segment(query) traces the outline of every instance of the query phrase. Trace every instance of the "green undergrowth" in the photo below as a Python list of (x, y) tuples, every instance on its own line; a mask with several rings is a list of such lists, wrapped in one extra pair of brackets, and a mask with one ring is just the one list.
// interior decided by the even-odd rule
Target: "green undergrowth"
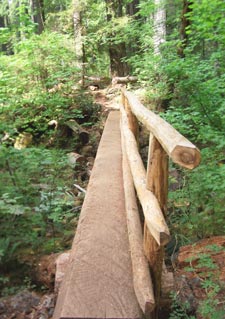
[[(1, 177), (0, 190), (0, 268), (3, 275), (0, 276), (0, 288), (4, 287), (2, 295), (12, 293), (20, 286), (24, 287), (24, 274), (21, 274), (21, 281), (13, 284), (8, 276), (8, 270), (20, 268), (29, 273), (27, 266), (32, 267), (41, 255), (60, 251), (70, 248), (82, 203), (82, 193), (77, 201), (77, 194), (72, 183), (77, 182), (79, 172), (85, 169), (78, 164), (71, 166), (68, 161), (68, 152), (79, 152), (84, 145), (82, 140), (67, 127), (66, 123), (70, 120), (75, 121), (84, 129), (90, 133), (90, 143), (94, 143), (94, 135), (90, 132), (96, 127), (100, 117), (99, 113), (100, 107), (94, 103), (92, 97), (82, 90), (79, 86), (80, 71), (75, 62), (73, 42), (70, 38), (64, 35), (55, 33), (44, 33), (39, 36), (35, 35), (15, 46), (16, 55), (8, 56), (0, 56), (0, 116), (0, 173)], [(78, 182), (87, 182), (83, 180)]]
[(220, 319), (224, 318), (223, 296), (224, 288), (224, 283), (220, 279), (221, 276), (219, 264), (215, 264), (213, 257), (224, 252), (224, 248), (215, 244), (213, 245), (204, 246), (204, 251), (201, 251), (187, 259), (184, 261), (188, 264), (184, 269), (186, 272), (187, 276), (189, 276), (198, 283), (196, 286), (196, 292), (202, 290), (198, 294), (195, 301), (198, 305), (197, 309), (193, 310), (193, 305), (191, 306), (188, 300), (182, 302), (180, 295), (180, 290), (172, 295), (172, 304), (169, 319), (179, 319), (177, 318), (186, 319), (206, 318), (215, 319)]

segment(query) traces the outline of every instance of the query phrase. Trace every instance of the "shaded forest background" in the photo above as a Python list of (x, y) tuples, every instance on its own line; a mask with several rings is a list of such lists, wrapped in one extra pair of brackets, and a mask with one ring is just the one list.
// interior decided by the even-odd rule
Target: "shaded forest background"
[[(195, 171), (185, 171), (171, 164), (171, 184), (169, 196), (168, 221), (177, 247), (208, 237), (224, 234), (225, 146), (224, 130), (225, 126), (225, 2), (221, 0), (199, 0), (195, 1), (181, 0), (119, 0), (72, 0), (63, 1), (27, 0), (0, 0), (0, 7), (0, 172), (1, 176), (0, 193), (0, 266), (3, 270), (22, 264), (32, 256), (60, 251), (69, 248), (79, 214), (83, 198), (73, 187), (74, 181), (85, 187), (88, 177), (81, 163), (74, 166), (68, 163), (68, 152), (81, 153), (87, 143), (82, 134), (74, 134), (67, 123), (72, 120), (81, 132), (90, 132), (90, 143), (95, 146), (89, 152), (88, 157), (94, 157), (99, 137), (100, 108), (85, 88), (85, 78), (96, 76), (107, 79), (131, 75), (137, 77), (138, 81), (135, 85), (128, 84), (128, 88), (140, 95), (145, 105), (158, 113), (201, 149), (202, 162)], [(0, 275), (3, 296), (16, 291), (16, 284), (9, 285), (10, 278), (5, 275)]]

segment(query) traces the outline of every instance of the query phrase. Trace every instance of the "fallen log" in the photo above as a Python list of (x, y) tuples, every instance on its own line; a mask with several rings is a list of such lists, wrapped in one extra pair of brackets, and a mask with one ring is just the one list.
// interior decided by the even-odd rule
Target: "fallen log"
[(69, 127), (71, 130), (77, 134), (78, 134), (79, 138), (80, 142), (81, 140), (82, 145), (84, 145), (88, 143), (89, 141), (89, 133), (74, 120), (70, 119), (72, 120), (70, 120), (66, 122), (65, 121), (65, 125)]
[(94, 86), (100, 88), (98, 89), (102, 89), (110, 85), (111, 81), (111, 78), (105, 77), (90, 76), (86, 76), (84, 77), (85, 83), (85, 85), (88, 86)]
[(73, 168), (78, 164), (82, 165), (83, 164), (86, 162), (85, 157), (79, 154), (74, 152), (71, 152), (67, 154), (68, 161), (69, 165)]
[(133, 83), (137, 82), (138, 78), (134, 76), (129, 76), (129, 75), (125, 77), (114, 77), (112, 80), (112, 84), (122, 84)]

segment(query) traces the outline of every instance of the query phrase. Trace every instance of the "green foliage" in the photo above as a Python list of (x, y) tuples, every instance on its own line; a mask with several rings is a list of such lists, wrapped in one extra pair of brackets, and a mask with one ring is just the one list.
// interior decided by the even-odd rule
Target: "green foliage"
[(219, 306), (220, 302), (218, 298), (218, 295), (221, 290), (221, 283), (219, 279), (219, 270), (218, 266), (214, 263), (212, 258), (213, 254), (224, 251), (224, 248), (216, 245), (211, 245), (206, 247), (207, 251), (199, 253), (197, 257), (193, 257), (193, 259), (199, 259), (194, 267), (192, 264), (193, 260), (186, 260), (190, 263), (190, 267), (186, 268), (187, 272), (188, 271), (194, 272), (201, 280), (201, 286), (205, 291), (206, 296), (200, 303), (197, 312), (204, 318), (221, 319), (224, 317), (224, 313), (223, 309)]
[(0, 45), (5, 44), (7, 44), (10, 40), (12, 36), (12, 33), (9, 28), (6, 27), (2, 28), (4, 27), (0, 27)]
[[(73, 198), (68, 181), (72, 173), (66, 163), (65, 152), (52, 147), (61, 145), (55, 131), (49, 129), (48, 122), (55, 119), (61, 126), (71, 119), (75, 119), (80, 124), (92, 125), (98, 118), (96, 107), (86, 95), (79, 91), (76, 85), (82, 71), (78, 69), (74, 50), (72, 13), (74, 9), (71, 1), (54, 0), (44, 2), (46, 18), (46, 27), (50, 29), (40, 35), (33, 35), (35, 26), (31, 18), (32, 13), (28, 0), (19, 1), (0, 1), (0, 16), (9, 18), (4, 28), (0, 28), (0, 43), (12, 53), (12, 47), (15, 54), (11, 56), (0, 55), (0, 137), (2, 141), (0, 157), (0, 171), (3, 182), (0, 187), (1, 198), (0, 203), (0, 263), (2, 264), (16, 257), (22, 247), (31, 247), (32, 251), (55, 251), (59, 249), (59, 238), (64, 230), (62, 226), (77, 214), (73, 209)], [(183, 1), (165, 1), (167, 12), (167, 41), (161, 47), (161, 54), (154, 55), (154, 25), (153, 16), (155, 9), (154, 1), (140, 0), (138, 18), (126, 15), (126, 4), (132, 1), (123, 1), (122, 18), (117, 15), (118, 2), (82, 0), (83, 41), (85, 48), (85, 68), (87, 74), (109, 75), (109, 47), (115, 48), (125, 43), (127, 52), (126, 60), (134, 74), (138, 76), (139, 83), (146, 91), (146, 98), (160, 110), (164, 109), (162, 116), (201, 149), (202, 159), (200, 166), (193, 171), (182, 170), (175, 167), (181, 180), (178, 189), (169, 193), (169, 219), (172, 231), (181, 240), (181, 244), (209, 236), (224, 234), (224, 183), (225, 165), (224, 150), (225, 104), (224, 100), (225, 80), (225, 2), (221, 0), (208, 0), (192, 1), (190, 13), (186, 16), (192, 22), (186, 31), (188, 36), (186, 44), (179, 38)], [(20, 133), (32, 133), (33, 138), (32, 147), (22, 150), (17, 150), (12, 147)], [(207, 298), (200, 313), (206, 317), (215, 315), (211, 312), (216, 287), (208, 289), (213, 294)], [(179, 306), (174, 300), (174, 307), (170, 318), (188, 318), (186, 314), (186, 306)], [(70, 151), (78, 145), (76, 139), (70, 144)], [(179, 57), (178, 50), (183, 47), (184, 57)], [(40, 143), (51, 148), (47, 149), (37, 147)], [(201, 257), (205, 264), (209, 259)], [(206, 286), (211, 284), (205, 281)]]
[[(0, 84), (2, 88), (0, 95), (0, 114), (1, 118), (0, 133), (2, 137), (7, 133), (10, 135), (11, 139), (15, 139), (19, 132), (28, 132), (32, 134), (36, 143), (43, 134), (47, 134), (46, 138), (50, 138), (54, 131), (49, 130), (48, 123), (51, 120), (57, 120), (62, 123), (71, 118), (80, 118), (84, 116), (85, 109), (93, 103), (87, 98), (83, 99), (82, 93), (77, 90), (74, 85), (79, 77), (79, 71), (75, 65), (73, 47), (73, 43), (68, 37), (55, 33), (49, 34), (45, 33), (40, 36), (35, 36), (17, 45), (17, 54), (13, 56), (0, 56)], [(90, 107), (90, 113), (93, 108)]]
[[(1, 263), (5, 263), (18, 254), (21, 249), (28, 247), (37, 251), (42, 249), (45, 245), (46, 238), (50, 233), (52, 238), (59, 236), (63, 231), (62, 225), (67, 222), (77, 214), (73, 212), (73, 196), (68, 191), (70, 187), (70, 179), (73, 173), (67, 162), (67, 157), (64, 151), (56, 150), (49, 150), (38, 148), (29, 148), (22, 150), (17, 150), (11, 147), (1, 147), (0, 169), (1, 171), (2, 183), (0, 189), (0, 212), (1, 210), (0, 219), (1, 220), (0, 227), (1, 239), (0, 243)], [(53, 250), (59, 249), (56, 244)]]
[(170, 220), (175, 232), (179, 231), (184, 235), (190, 239), (194, 240), (214, 235), (222, 235), (224, 232), (224, 193), (223, 191), (225, 186), (223, 177), (225, 173), (223, 159), (223, 154), (220, 150), (210, 147), (202, 150), (202, 161), (199, 167), (192, 172), (182, 170), (183, 182), (181, 188), (169, 194), (170, 202), (169, 200)]
[(224, 1), (216, 0), (211, 3), (203, 0), (194, 2), (191, 6), (192, 10), (188, 16), (191, 21), (191, 25), (187, 31), (188, 35), (188, 41), (185, 50), (185, 57), (181, 58), (178, 54), (178, 50), (181, 44), (179, 37), (180, 21), (182, 6), (178, 1), (172, 4), (168, 1), (167, 8), (168, 18), (167, 23), (168, 39), (161, 47), (161, 54), (154, 55), (152, 34), (154, 34), (153, 22), (147, 17), (155, 10), (151, 2), (141, 2), (141, 15), (146, 18), (145, 24), (141, 24), (139, 37), (140, 45), (139, 55), (132, 56), (129, 60), (135, 70), (140, 82), (146, 89), (146, 96), (156, 108), (166, 110), (161, 115), (180, 132), (200, 148), (202, 156), (201, 165), (193, 171), (180, 170), (176, 167), (180, 177), (179, 188), (169, 194), (169, 207), (171, 227), (183, 243), (213, 235), (219, 235), (224, 233), (224, 219), (223, 215), (224, 209), (224, 149), (225, 105), (224, 100), (225, 80), (224, 75), (225, 71), (224, 36), (224, 14), (225, 6)]
[(171, 311), (169, 317), (169, 319), (194, 319), (197, 317), (193, 316), (190, 316), (188, 315), (189, 305), (188, 303), (180, 303), (177, 298), (177, 295), (175, 294), (172, 295), (172, 300)]
[(44, 3), (45, 12), (46, 14), (58, 12), (61, 12), (67, 9), (71, 4), (71, 0), (53, 0), (49, 2), (50, 1), (45, 0)]
[(224, 47), (225, 39), (224, 28), (225, 24), (224, 19), (225, 4), (223, 0), (214, 0), (209, 3), (207, 0), (202, 0), (198, 2), (193, 2), (191, 5), (192, 11), (189, 15), (190, 20), (192, 21), (191, 25), (188, 29), (189, 36), (192, 44), (194, 45), (192, 48), (196, 45), (198, 45), (198, 42), (203, 41), (205, 42), (205, 50), (204, 54), (210, 54), (215, 51), (216, 47), (212, 48), (211, 46), (217, 44), (217, 48), (221, 49)]
[[(80, 207), (74, 207), (74, 201), (75, 197), (71, 189), (75, 171), (68, 164), (67, 153), (73, 151), (78, 147), (78, 138), (64, 135), (63, 131), (66, 121), (73, 119), (81, 124), (92, 125), (98, 120), (99, 107), (93, 104), (92, 98), (80, 90), (78, 85), (79, 73), (74, 55), (73, 41), (66, 35), (45, 32), (39, 36), (35, 35), (22, 41), (15, 46), (15, 54), (11, 56), (0, 55), (0, 84), (2, 89), (0, 93), (0, 141), (0, 170), (1, 174), (0, 197), (0, 266), (3, 267), (10, 263), (19, 262), (24, 255), (34, 255), (59, 251), (70, 244), (71, 236), (74, 232), (74, 225), (70, 224), (71, 220), (76, 220), (80, 211)], [(32, 142), (27, 148), (19, 150), (14, 148), (15, 142), (20, 138), (20, 134), (30, 134), (33, 138)], [(58, 129), (51, 128), (48, 123), (53, 120), (57, 123)]]
[[(224, 311), (220, 305), (219, 294), (222, 288), (221, 283), (219, 279), (219, 270), (218, 265), (213, 262), (212, 256), (220, 252), (224, 251), (224, 248), (216, 245), (205, 246), (205, 251), (199, 253), (195, 257), (194, 255), (190, 258), (185, 261), (189, 262), (189, 266), (185, 268), (186, 272), (190, 272), (196, 277), (200, 279), (201, 287), (205, 293), (205, 297), (199, 302), (198, 307), (196, 311), (196, 315), (200, 315), (202, 319), (203, 318), (222, 319), (224, 316)], [(190, 305), (187, 303), (180, 302), (179, 295), (175, 294), (172, 297), (172, 310), (170, 314), (169, 319), (174, 319), (178, 318), (185, 319), (193, 319), (197, 317), (193, 316), (190, 316)]]

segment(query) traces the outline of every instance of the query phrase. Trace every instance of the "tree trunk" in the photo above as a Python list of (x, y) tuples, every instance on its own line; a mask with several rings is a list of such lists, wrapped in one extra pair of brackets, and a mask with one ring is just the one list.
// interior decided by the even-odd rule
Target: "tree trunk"
[(194, 1), (184, 0), (183, 1), (183, 6), (181, 22), (180, 35), (180, 36), (182, 43), (181, 47), (178, 50), (178, 55), (181, 57), (185, 57), (184, 50), (187, 46), (188, 42), (188, 38), (187, 29), (191, 24), (191, 20), (190, 19), (187, 15), (188, 14), (192, 11), (192, 7), (191, 9), (190, 6), (193, 2)]
[(154, 35), (153, 39), (154, 43), (154, 50), (155, 54), (160, 54), (160, 45), (165, 42), (166, 34), (166, 11), (164, 5), (164, 1), (162, 0), (155, 0), (155, 4), (154, 23)]
[[(127, 15), (131, 16), (138, 24), (138, 21), (140, 26), (141, 22), (141, 18), (139, 14), (139, 6), (138, 8), (140, 1), (138, 0), (133, 0), (133, 1), (127, 4), (126, 7), (126, 11)], [(126, 48), (127, 48), (127, 56), (130, 57), (139, 51), (139, 38), (138, 36), (131, 38), (131, 41), (128, 41)]]
[[(112, 42), (109, 42), (109, 47), (110, 69), (111, 77), (113, 77), (117, 76), (122, 77), (128, 74), (129, 70), (128, 66), (126, 62), (122, 61), (126, 56), (126, 46), (124, 42), (123, 42), (116, 44)], [(122, 17), (123, 11), (122, 1), (120, 0), (119, 1), (113, 0), (105, 0), (106, 5), (106, 9), (107, 21), (111, 21), (113, 17), (114, 18)], [(112, 37), (115, 36), (112, 30)]]
[[(0, 52), (7, 52), (7, 44), (6, 43), (2, 43), (1, 45), (0, 43)], [(5, 28), (5, 20), (3, 16), (0, 16), (0, 28)]]
[(121, 77), (125, 76), (129, 73), (129, 69), (127, 63), (121, 60), (126, 56), (126, 50), (125, 43), (121, 43), (116, 45), (111, 44), (109, 48), (110, 64), (111, 76), (114, 77), (116, 76)]
[(32, 16), (33, 22), (37, 24), (36, 32), (37, 34), (41, 34), (44, 30), (44, 14), (43, 16), (44, 9), (43, 4), (43, 0), (30, 0), (30, 4), (32, 12)]
[(41, 13), (43, 21), (44, 23), (45, 21), (45, 11), (44, 0), (39, 0), (40, 3)]
[(81, 85), (84, 86), (85, 70), (85, 63), (86, 59), (85, 54), (85, 49), (83, 41), (83, 32), (84, 32), (82, 24), (82, 5), (79, 0), (74, 0), (73, 4), (74, 8), (73, 17), (74, 27), (75, 47), (75, 51), (78, 62), (78, 66), (80, 67), (82, 72), (81, 77)]
[(139, 11), (138, 4), (139, 6), (139, 0), (133, 0), (133, 1), (127, 4), (126, 7), (126, 11), (127, 15), (132, 16), (136, 16), (133, 18), (137, 19), (140, 18), (137, 15)]

